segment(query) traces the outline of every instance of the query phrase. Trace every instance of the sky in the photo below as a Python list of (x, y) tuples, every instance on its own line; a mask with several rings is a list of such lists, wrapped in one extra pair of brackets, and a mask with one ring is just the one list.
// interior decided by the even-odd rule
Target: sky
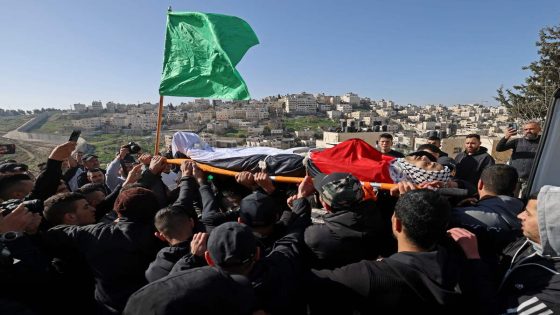
[[(480, 103), (486, 105), (495, 105), (496, 89), (522, 83), (528, 72), (520, 69), (538, 58), (536, 43), (539, 30), (547, 26), (560, 25), (560, 0), (362, 0), (343, 1), (319, 0), (220, 0), (176, 1), (150, 0), (35, 0), (0, 0), (0, 108), (25, 110), (46, 107), (69, 109), (75, 103), (90, 104), (95, 100), (125, 103), (157, 102), (162, 63), (167, 8), (170, 4), (174, 11), (197, 11), (238, 16), (249, 23), (259, 38), (260, 44), (251, 48), (237, 67), (248, 86), (252, 97), (258, 99), (270, 95), (306, 92), (339, 95), (350, 92), (377, 100), (390, 99), (401, 105), (454, 104)], [(181, 103), (189, 98), (166, 98), (166, 102)]]

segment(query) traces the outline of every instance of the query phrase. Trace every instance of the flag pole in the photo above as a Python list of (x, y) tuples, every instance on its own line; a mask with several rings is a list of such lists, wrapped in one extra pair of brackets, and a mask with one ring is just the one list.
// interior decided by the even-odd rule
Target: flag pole
[(158, 155), (159, 153), (160, 137), (161, 127), (163, 108), (163, 104), (164, 96), (160, 95), (159, 105), (157, 121), (156, 138), (154, 151), (154, 155)]
[[(160, 96), (157, 121), (156, 138), (154, 151), (154, 155), (158, 155), (159, 153), (160, 140), (161, 126), (163, 110), (163, 103), (164, 97), (165, 96), (161, 95)], [(168, 12), (172, 12), (172, 9), (171, 4), (168, 8)]]

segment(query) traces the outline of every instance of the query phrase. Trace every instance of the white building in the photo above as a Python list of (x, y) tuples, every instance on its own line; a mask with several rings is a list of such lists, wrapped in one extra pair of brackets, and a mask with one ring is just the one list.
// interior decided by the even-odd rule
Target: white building
[(318, 111), (322, 112), (326, 112), (327, 111), (332, 110), (332, 105), (330, 104), (318, 104)]
[(258, 127), (249, 127), (247, 128), (247, 132), (252, 135), (258, 135), (263, 133), (264, 127), (260, 126)]
[(107, 102), (106, 104), (106, 108), (108, 112), (115, 112), (116, 110), (116, 105), (118, 105), (113, 102)]
[(77, 120), (72, 121), (72, 126), (77, 128), (86, 129), (95, 129), (100, 128), (104, 123), (105, 125), (105, 119), (101, 117), (94, 117), (92, 118), (88, 118)]
[(209, 121), (213, 119), (214, 117), (214, 113), (216, 112), (208, 110), (210, 111), (202, 111), (195, 113), (195, 116), (197, 120), (204, 121)]
[(341, 111), (343, 113), (348, 113), (352, 112), (352, 105), (348, 104), (341, 103), (343, 104), (337, 104), (336, 106), (336, 110)]
[(311, 114), (316, 113), (317, 109), (317, 102), (314, 96), (311, 94), (303, 92), (304, 93), (298, 94), (286, 95), (283, 99), (285, 106), (285, 112), (293, 114)]
[(233, 117), (233, 113), (229, 110), (220, 110), (215, 112), (217, 121), (226, 121)]
[(359, 105), (360, 103), (360, 98), (358, 95), (351, 92), (345, 94), (340, 98), (342, 102), (347, 103), (351, 105)]
[(142, 115), (129, 115), (129, 126), (133, 129), (153, 130), (156, 127), (157, 123), (157, 114), (151, 114), (149, 115), (146, 114)]
[(89, 108), (93, 111), (101, 111), (103, 110), (103, 106), (101, 101), (93, 101), (91, 105), (91, 108)]
[(110, 124), (116, 127), (121, 128), (128, 128), (129, 126), (129, 122), (128, 115), (124, 114), (115, 114), (110, 116)]
[(166, 118), (168, 123), (180, 123), (184, 121), (184, 113), (177, 111), (171, 111), (166, 114)]
[(366, 117), (373, 117), (375, 116), (373, 112), (369, 111), (355, 111), (350, 114), (350, 116), (353, 118), (357, 120), (361, 120)]
[(78, 104), (74, 104), (74, 107), (75, 111), (79, 112), (83, 112), (86, 111), (86, 107), (87, 108), (85, 104), (77, 103)]
[(330, 119), (335, 120), (341, 118), (343, 114), (341, 111), (335, 110), (331, 110), (333, 111), (327, 111), (327, 115)]

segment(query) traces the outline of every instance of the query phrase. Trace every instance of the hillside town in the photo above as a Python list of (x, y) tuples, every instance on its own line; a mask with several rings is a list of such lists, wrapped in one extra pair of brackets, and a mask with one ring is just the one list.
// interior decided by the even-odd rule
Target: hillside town
[[(298, 146), (326, 148), (351, 138), (360, 138), (375, 146), (381, 133), (391, 133), (394, 137), (394, 148), (405, 153), (416, 150), (418, 146), (426, 143), (429, 136), (437, 136), (442, 139), (442, 150), (454, 155), (462, 150), (464, 135), (478, 133), (485, 147), (494, 149), (504, 130), (510, 122), (505, 107), (495, 107), (473, 104), (446, 106), (440, 104), (420, 106), (410, 104), (400, 105), (390, 100), (375, 100), (352, 93), (339, 95), (312, 94), (303, 92), (298, 94), (279, 95), (266, 97), (260, 100), (240, 101), (227, 101), (200, 99), (174, 106), (170, 104), (164, 107), (163, 120), (164, 129), (169, 137), (170, 131), (179, 130), (197, 131), (206, 142), (216, 147), (255, 146), (265, 146), (285, 149)], [(92, 133), (120, 133), (140, 135), (152, 132), (156, 127), (158, 105), (150, 103), (134, 104), (94, 101), (90, 105), (74, 104), (74, 110), (64, 112), (72, 121), (73, 127)], [(288, 127), (289, 120), (304, 119), (297, 129)], [(309, 125), (305, 124), (306, 118), (312, 119)]]

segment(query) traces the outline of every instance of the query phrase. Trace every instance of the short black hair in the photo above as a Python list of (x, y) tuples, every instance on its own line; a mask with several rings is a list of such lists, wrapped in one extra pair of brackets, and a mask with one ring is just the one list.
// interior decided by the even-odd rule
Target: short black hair
[(441, 150), (436, 146), (432, 144), (425, 143), (425, 144), (420, 145), (417, 150), (420, 151), (428, 150), (432, 152), (440, 154), (441, 152)]
[(450, 216), (451, 207), (448, 201), (438, 193), (434, 191), (425, 189), (408, 191), (407, 193), (400, 197), (395, 206), (395, 217), (401, 221), (408, 239), (421, 248), (427, 250), (431, 249), (441, 240), (445, 237)]
[(78, 192), (84, 195), (86, 195), (96, 191), (100, 191), (101, 192), (106, 193), (105, 189), (103, 185), (104, 184), (96, 183), (88, 183), (79, 188), (77, 191)]
[(538, 198), (538, 196), (539, 192), (537, 191), (535, 192), (533, 192), (528, 196), (523, 199), (525, 206), (526, 206), (529, 201), (532, 200), (537, 200)]
[(44, 202), (44, 206), (43, 215), (48, 222), (54, 226), (58, 225), (63, 224), (64, 216), (66, 214), (75, 212), (77, 209), (71, 204), (78, 200), (85, 199), (85, 196), (79, 193), (75, 192), (68, 192), (66, 193), (60, 193), (50, 197)]
[(393, 138), (393, 136), (391, 134), (387, 133), (382, 133), (379, 137), (379, 139), (384, 138), (392, 140)]
[(481, 139), (479, 134), (469, 134), (465, 137), (468, 138), (475, 138), (479, 140), (480, 142), (480, 138)]
[(480, 180), (483, 182), (485, 190), (486, 190), (497, 195), (502, 195), (513, 196), (518, 180), (518, 174), (517, 170), (513, 167), (508, 165), (502, 164), (497, 164), (486, 167), (481, 174)]
[(14, 192), (18, 191), (21, 187), (20, 182), (29, 180), (32, 181), (32, 179), (29, 175), (25, 174), (0, 174), (0, 198), (4, 200), (11, 199), (10, 195)]
[(91, 169), (88, 169), (87, 171), (88, 173), (103, 172), (100, 168), (95, 168)]
[(437, 136), (433, 135), (431, 137), (430, 135), (427, 139), (427, 140), (436, 141), (441, 141), (441, 138)]
[(159, 232), (164, 234), (169, 237), (175, 238), (179, 236), (187, 223), (191, 219), (192, 219), (186, 211), (184, 211), (177, 207), (168, 207), (159, 210), (155, 216), (154, 223), (156, 228)]

